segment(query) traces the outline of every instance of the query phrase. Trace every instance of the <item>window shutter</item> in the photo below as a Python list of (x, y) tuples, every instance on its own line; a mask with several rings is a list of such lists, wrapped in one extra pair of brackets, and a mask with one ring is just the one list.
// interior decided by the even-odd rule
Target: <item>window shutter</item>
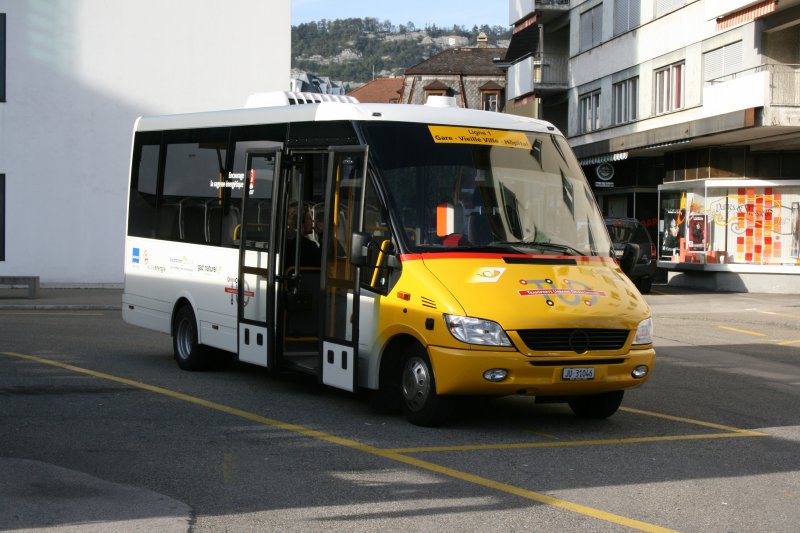
[(740, 71), (742, 67), (742, 53), (743, 49), (742, 45), (742, 41), (738, 41), (723, 48), (724, 52), (723, 65), (724, 75), (731, 75)]
[(593, 21), (592, 22), (592, 45), (596, 45), (602, 43), (602, 4), (600, 4), (592, 10)]
[(703, 57), (704, 77), (704, 81), (708, 81), (724, 76), (723, 48), (719, 48), (705, 53)]
[(640, 8), (640, 0), (629, 0), (629, 5), (628, 28), (629, 30), (639, 26), (641, 21)]
[(614, 35), (618, 35), (625, 32), (629, 29), (629, 0), (615, 0), (614, 5)]
[(592, 11), (588, 11), (580, 14), (580, 25), (579, 48), (582, 51), (591, 47), (592, 37)]

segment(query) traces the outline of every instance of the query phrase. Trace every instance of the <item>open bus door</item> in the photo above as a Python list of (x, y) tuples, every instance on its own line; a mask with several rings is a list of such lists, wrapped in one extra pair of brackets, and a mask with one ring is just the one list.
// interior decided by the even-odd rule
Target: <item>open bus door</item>
[(238, 352), (240, 360), (273, 369), (275, 365), (275, 313), (275, 254), (270, 244), (274, 242), (275, 220), (275, 210), (271, 208), (274, 187), (278, 180), (280, 169), (280, 147), (271, 148), (247, 150), (241, 209), (241, 223), (238, 237), (240, 241), (239, 256), (237, 317), (238, 327)]
[(329, 153), (326, 198), (326, 206), (322, 276), (324, 290), (322, 314), (322, 328), (321, 379), (324, 384), (350, 391), (356, 391), (358, 378), (359, 268), (351, 262), (351, 241), (353, 234), (362, 230), (367, 157), (367, 147), (331, 147)]

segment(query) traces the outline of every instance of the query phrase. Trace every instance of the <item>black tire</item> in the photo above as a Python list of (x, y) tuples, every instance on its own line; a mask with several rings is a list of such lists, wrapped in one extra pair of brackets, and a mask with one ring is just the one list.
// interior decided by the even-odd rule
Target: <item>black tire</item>
[(578, 416), (585, 418), (598, 419), (604, 419), (609, 417), (617, 411), (623, 399), (624, 391), (620, 390), (597, 394), (581, 396), (574, 396), (569, 398), (568, 403), (573, 412)]
[(429, 427), (435, 427), (443, 424), (452, 412), (452, 399), (438, 395), (436, 391), (436, 384), (430, 360), (424, 348), (418, 344), (414, 344), (407, 350), (402, 359), (400, 378), (403, 410), (408, 421), (415, 425)]
[(173, 344), (174, 358), (180, 368), (184, 370), (192, 371), (205, 369), (208, 363), (208, 351), (198, 343), (197, 321), (190, 305), (185, 305), (180, 308), (176, 314), (173, 327)]
[(645, 294), (650, 294), (652, 287), (652, 279), (648, 277), (639, 280), (637, 284), (638, 290), (639, 288), (640, 293)]

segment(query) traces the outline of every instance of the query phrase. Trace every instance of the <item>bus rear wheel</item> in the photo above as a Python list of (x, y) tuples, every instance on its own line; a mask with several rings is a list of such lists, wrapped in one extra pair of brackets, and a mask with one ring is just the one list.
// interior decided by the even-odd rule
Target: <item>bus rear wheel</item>
[(401, 371), (401, 388), (404, 413), (409, 422), (416, 425), (430, 427), (438, 426), (444, 423), (452, 409), (451, 399), (437, 394), (435, 379), (429, 357), (423, 347), (419, 345), (414, 345), (408, 349), (402, 360)]
[(581, 396), (574, 396), (568, 399), (568, 403), (573, 412), (577, 415), (584, 418), (599, 419), (604, 419), (609, 417), (617, 411), (623, 399), (624, 391), (620, 390), (603, 393)]
[(183, 305), (176, 314), (173, 329), (173, 343), (174, 357), (179, 367), (184, 370), (200, 370), (206, 367), (207, 359), (207, 354), (205, 348), (198, 343), (197, 322), (192, 308), (188, 305)]

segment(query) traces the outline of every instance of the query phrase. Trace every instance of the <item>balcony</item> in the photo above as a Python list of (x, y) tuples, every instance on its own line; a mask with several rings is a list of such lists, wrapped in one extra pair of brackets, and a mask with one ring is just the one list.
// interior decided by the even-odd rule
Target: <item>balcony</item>
[(769, 72), (769, 105), (774, 106), (800, 106), (800, 64), (766, 64), (759, 69)]
[(509, 99), (515, 99), (535, 92), (539, 97), (568, 90), (568, 58), (564, 56), (547, 54), (531, 54), (510, 66), (508, 70), (508, 81), (507, 90)]
[(772, 108), (787, 108), (800, 107), (800, 65), (792, 64), (765, 64), (754, 68), (744, 70), (706, 81), (703, 91), (703, 103), (704, 116), (712, 116), (742, 109), (763, 107), (767, 109)]
[(569, 0), (509, 0), (509, 24), (513, 25), (519, 21), (527, 17), (536, 11), (543, 12), (555, 10), (565, 12), (569, 11)]

